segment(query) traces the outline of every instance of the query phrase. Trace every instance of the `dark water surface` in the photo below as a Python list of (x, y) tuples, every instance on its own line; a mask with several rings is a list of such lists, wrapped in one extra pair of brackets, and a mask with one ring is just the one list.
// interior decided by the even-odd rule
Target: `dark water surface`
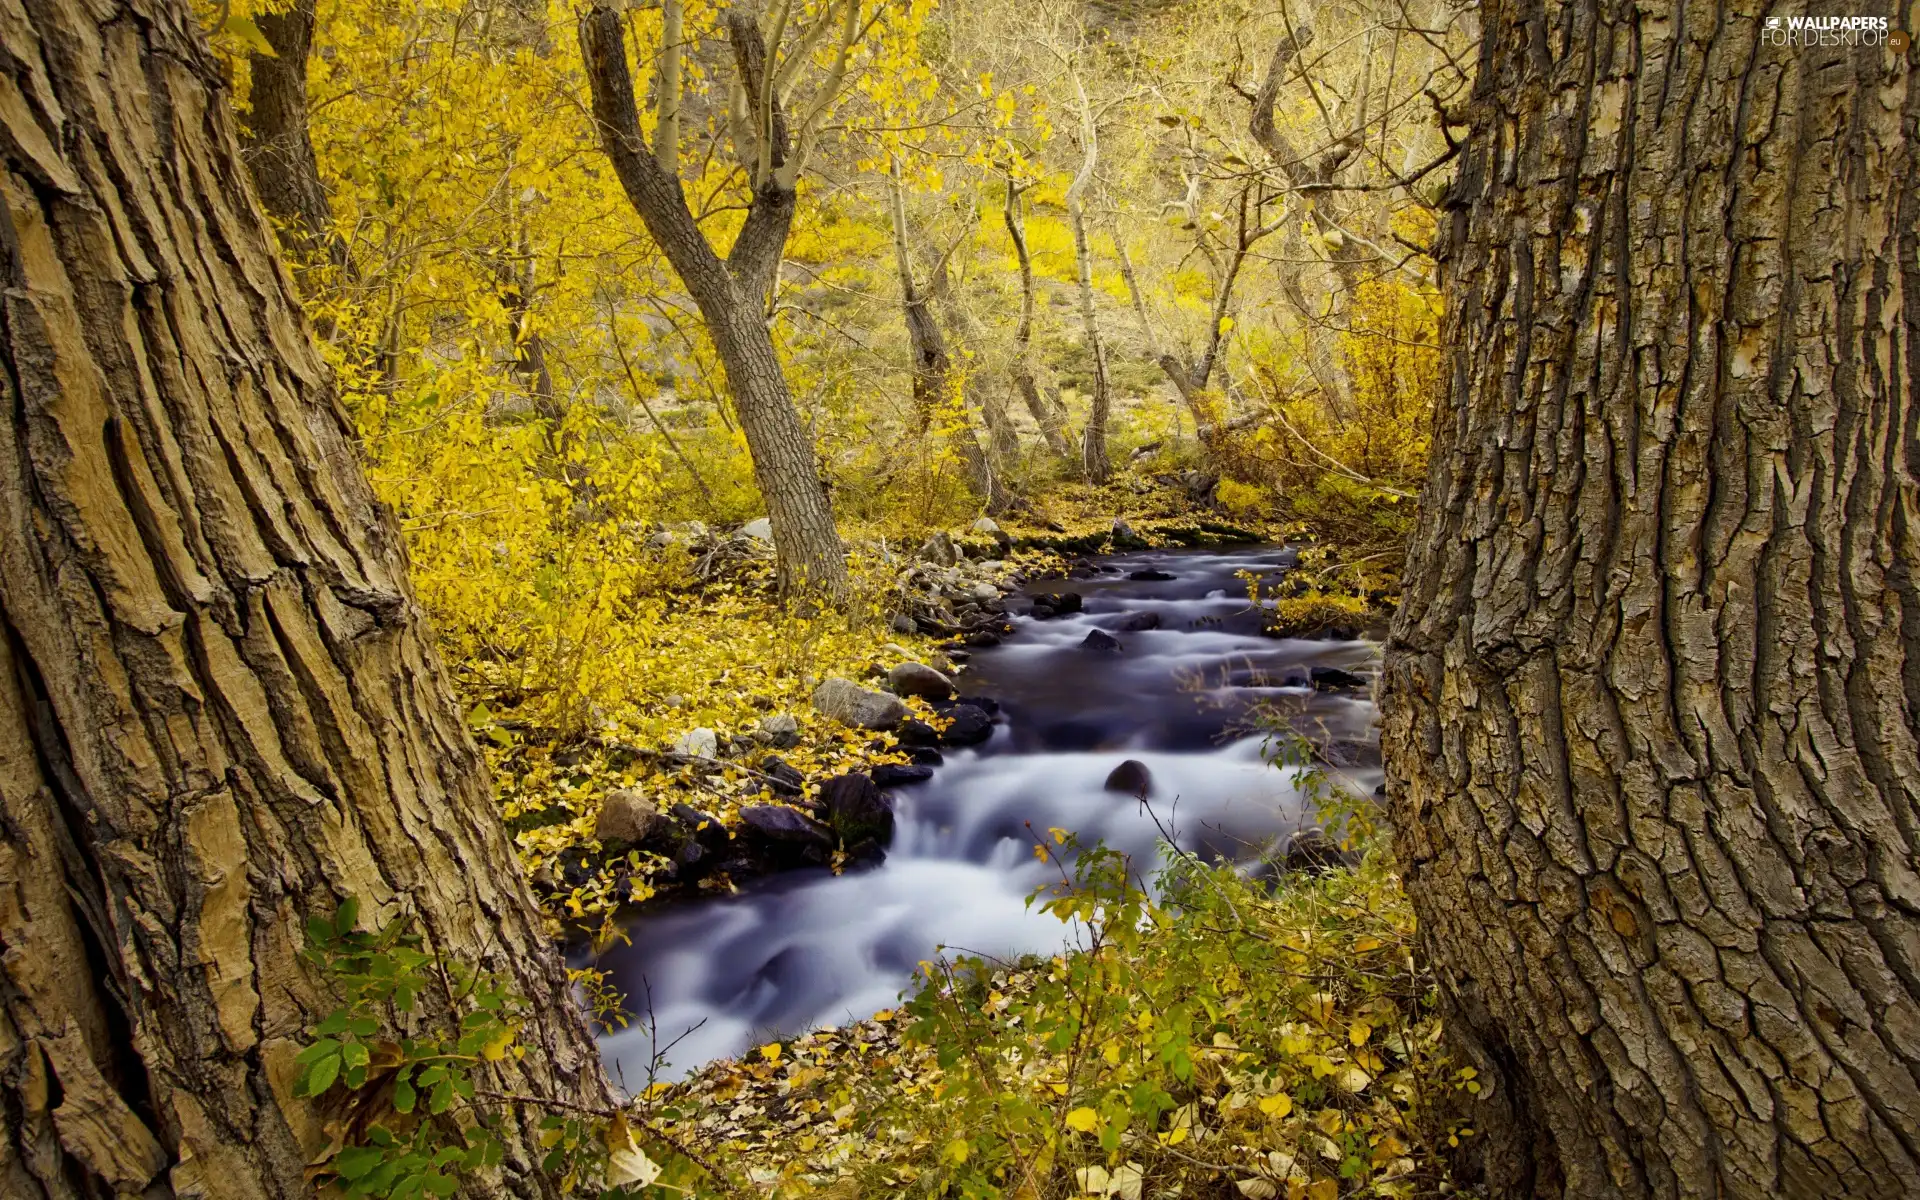
[[(1293, 561), (1286, 550), (1144, 551), (1104, 559), (1115, 571), (1095, 579), (1037, 582), (1030, 593), (1079, 592), (1085, 611), (1040, 622), (1021, 614), (1006, 645), (978, 652), (960, 679), (963, 694), (993, 697), (1003, 709), (991, 740), (976, 748), (951, 752), (931, 781), (897, 789), (897, 833), (883, 866), (837, 877), (822, 869), (787, 873), (750, 884), (739, 894), (644, 912), (626, 926), (633, 943), (608, 952), (599, 960), (638, 1011), (651, 1007), (660, 1044), (674, 1042), (667, 1079), (779, 1034), (857, 1019), (892, 1005), (920, 962), (941, 946), (998, 957), (1059, 950), (1066, 936), (1059, 920), (1025, 908), (1027, 895), (1058, 872), (1034, 859), (1032, 832), (1060, 826), (1153, 862), (1157, 815), (1187, 848), (1248, 863), (1304, 823), (1295, 771), (1268, 765), (1247, 712), (1259, 700), (1288, 712), (1317, 737), (1349, 745), (1350, 759), (1371, 764), (1374, 708), (1363, 695), (1316, 692), (1305, 684), (1311, 666), (1339, 667), (1371, 678), (1378, 668), (1376, 644), (1263, 638), (1239, 571), (1274, 576)], [(640, 1024), (601, 1040), (607, 1065), (630, 1086), (642, 1086), (654, 1051), (653, 1034)], [(1153, 815), (1132, 797), (1102, 790), (1109, 771), (1129, 757), (1149, 766)], [(1095, 627), (1114, 632), (1125, 648), (1116, 655), (1079, 646)], [(1380, 773), (1366, 764), (1344, 773), (1370, 792)], [(1120, 631), (1129, 617), (1157, 613), (1158, 630)], [(1161, 582), (1129, 579), (1136, 570), (1172, 574)], [(1025, 615), (1028, 599), (1016, 595), (1009, 605)]]

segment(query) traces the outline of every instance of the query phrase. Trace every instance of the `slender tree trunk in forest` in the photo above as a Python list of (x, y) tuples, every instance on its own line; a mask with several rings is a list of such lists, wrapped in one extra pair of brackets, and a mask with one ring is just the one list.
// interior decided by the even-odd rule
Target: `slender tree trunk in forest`
[(293, 256), (303, 265), (323, 256), (338, 268), (347, 265), (346, 247), (333, 234), (330, 202), (319, 172), (309, 126), (308, 66), (316, 20), (316, 0), (296, 0), (285, 11), (256, 13), (255, 23), (274, 53), (249, 55), (249, 114), (245, 122), (247, 164), (263, 206), (292, 240)]
[(1112, 230), (1118, 262), (1149, 353), (1175, 388), (1195, 420), (1197, 438), (1213, 463), (1224, 468), (1233, 467), (1234, 452), (1227, 435), (1238, 426), (1229, 418), (1221, 396), (1212, 389), (1212, 380), (1223, 357), (1236, 282), (1254, 246), (1279, 227), (1279, 221), (1266, 225), (1259, 224), (1259, 208), (1249, 185), (1241, 189), (1236, 202), (1237, 219), (1235, 241), (1226, 251), (1226, 262), (1214, 259), (1217, 269), (1209, 312), (1209, 324), (1202, 350), (1191, 360), (1161, 345), (1117, 223)]
[[(1818, 1198), (1920, 1196), (1920, 515), (1915, 380), (1920, 361), (1920, 93), (1911, 49), (1773, 46), (1754, 0), (1711, 11), (1609, 0), (1491, 0), (1467, 146), (1441, 228), (1451, 372), (1383, 683), (1388, 790), (1398, 849), (1454, 1047), (1483, 1083), (1472, 1139), (1490, 1196)], [(1902, 29), (1911, 9), (1865, 6)]]
[(1100, 334), (1092, 280), (1091, 254), (1082, 205), (1076, 196), (1068, 200), (1069, 218), (1075, 245), (1082, 324), (1093, 376), (1089, 413), (1082, 437), (1081, 467), (1089, 482), (1102, 483), (1111, 477), (1112, 471), (1106, 436), (1111, 400), (1104, 348)]
[(1084, 210), (1085, 198), (1098, 162), (1097, 126), (1090, 103), (1076, 72), (1073, 80), (1078, 96), (1081, 124), (1082, 163), (1066, 194), (1065, 203), (1074, 244), (1083, 335), (1091, 361), (1093, 379), (1090, 409), (1081, 444), (1081, 467), (1087, 481), (1104, 484), (1112, 472), (1106, 437), (1111, 401), (1104, 349), (1100, 334), (1093, 284), (1092, 257)]
[(1275, 266), (1280, 287), (1299, 318), (1306, 365), (1334, 415), (1342, 421), (1351, 419), (1351, 382), (1337, 359), (1332, 331), (1341, 326), (1362, 282), (1379, 270), (1369, 249), (1347, 239), (1339, 219), (1347, 215), (1338, 208), (1337, 178), (1361, 146), (1366, 130), (1363, 91), (1362, 116), (1349, 133), (1311, 159), (1280, 130), (1274, 109), (1293, 64), (1315, 41), (1312, 27), (1298, 23), (1276, 45), (1253, 101), (1248, 130), (1268, 154), (1270, 168), (1292, 189), (1304, 195), (1307, 212), (1338, 288), (1328, 290), (1324, 313), (1311, 298), (1302, 278), (1309, 270), (1301, 264), (1314, 250), (1296, 223)]
[[(659, 57), (656, 138), (651, 148), (642, 133), (621, 11), (595, 4), (581, 16), (579, 30), (600, 140), (628, 198), (699, 308), (726, 374), (773, 531), (781, 593), (843, 597), (849, 590), (844, 551), (811, 440), (795, 406), (769, 330), (766, 307), (789, 233), (796, 203), (795, 180), (802, 165), (808, 132), (825, 107), (819, 104), (791, 140), (764, 41), (750, 11), (729, 8), (726, 21), (744, 95), (762, 98), (763, 105), (735, 138), (755, 182), (749, 214), (725, 259), (715, 252), (690, 209), (677, 171), (680, 5), (667, 0), (669, 43)], [(843, 48), (855, 35), (851, 21), (844, 32)], [(857, 18), (858, 3), (843, 10)]]
[[(1000, 472), (1020, 461), (1020, 445), (1018, 435), (999, 392), (985, 383), (983, 371), (970, 370), (965, 372), (962, 385), (971, 407), (979, 409), (990, 460)], [(978, 347), (986, 343), (987, 335), (972, 312), (956, 295), (952, 285), (949, 252), (934, 265), (926, 292), (928, 297), (943, 313), (948, 327), (957, 330), (957, 338), (964, 355), (968, 346)], [(972, 238), (970, 231), (956, 247)]]
[(1057, 394), (1049, 395), (1041, 391), (1033, 368), (1032, 345), (1036, 305), (1035, 274), (1020, 212), (1019, 189), (1008, 179), (1003, 219), (1013, 243), (1020, 274), (1022, 294), (1020, 319), (1016, 330), (1013, 372), (1016, 387), (1050, 450), (1065, 460), (1073, 457), (1070, 443), (1065, 432), (1065, 418)]
[[(5, 32), (10, 103), (0, 115), (0, 270), (4, 270), (0, 444), (0, 996), (0, 1194), (29, 1200), (116, 1194), (250, 1200), (311, 1196), (304, 1168), (329, 1142), (314, 1103), (291, 1095), (301, 1037), (335, 1002), (300, 956), (304, 919), (358, 896), (367, 924), (410, 910), (437, 949), (503, 973), (529, 1001), (526, 1060), (499, 1063), (499, 1089), (600, 1104), (607, 1086), (499, 821), (486, 777), (410, 589), (395, 521), (369, 493), (350, 432), (247, 182), (222, 77), (186, 4), (161, 2), (139, 12), (54, 0), (25, 0)], [(546, 1195), (531, 1112), (507, 1119), (508, 1175), (472, 1194)]]
[[(904, 315), (912, 358), (911, 383), (918, 431), (923, 441), (943, 404), (960, 400), (960, 426), (950, 437), (965, 464), (971, 481), (989, 513), (1004, 512), (1009, 502), (994, 462), (982, 447), (967, 416), (963, 397), (957, 393), (952, 357), (943, 332), (933, 312), (930, 293), (916, 282), (909, 239), (904, 195), (897, 158), (890, 163), (889, 206)], [(936, 270), (944, 276), (944, 261)]]

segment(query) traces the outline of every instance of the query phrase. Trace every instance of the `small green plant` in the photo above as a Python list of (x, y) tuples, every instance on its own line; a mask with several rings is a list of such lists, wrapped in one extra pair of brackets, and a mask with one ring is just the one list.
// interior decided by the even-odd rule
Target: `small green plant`
[[(361, 1144), (340, 1146), (322, 1167), (320, 1178), (338, 1183), (348, 1197), (410, 1198), (453, 1194), (460, 1174), (498, 1165), (504, 1150), (491, 1122), (474, 1111), (474, 1067), (520, 1051), (514, 1043), (519, 1005), (496, 977), (440, 960), (425, 950), (411, 919), (400, 915), (373, 932), (358, 929), (359, 902), (349, 897), (331, 918), (309, 918), (306, 956), (337, 988), (343, 1002), (309, 1031), (315, 1040), (298, 1055), (297, 1095), (321, 1099), (338, 1088), (359, 1101), (348, 1106), (365, 1137)], [(393, 1034), (389, 1018), (410, 1026), (430, 988), (444, 993), (447, 1011), (461, 1013), (452, 1029), (426, 1024), (409, 1034)]]
[[(360, 905), (351, 897), (330, 917), (310, 917), (304, 954), (336, 991), (342, 1002), (308, 1031), (312, 1040), (297, 1056), (296, 1092), (341, 1113), (334, 1148), (314, 1170), (315, 1181), (347, 1197), (402, 1200), (453, 1195), (466, 1177), (498, 1167), (505, 1157), (498, 1114), (511, 1106), (552, 1107), (539, 1123), (543, 1170), (567, 1194), (596, 1195), (602, 1200), (693, 1194), (686, 1178), (702, 1169), (690, 1162), (662, 1165), (645, 1153), (628, 1113), (493, 1092), (486, 1084), (492, 1065), (525, 1056), (518, 1038), (527, 1004), (497, 975), (429, 950), (411, 917), (402, 913), (373, 931), (358, 929)], [(618, 999), (596, 973), (576, 975), (602, 1023), (613, 1023)]]

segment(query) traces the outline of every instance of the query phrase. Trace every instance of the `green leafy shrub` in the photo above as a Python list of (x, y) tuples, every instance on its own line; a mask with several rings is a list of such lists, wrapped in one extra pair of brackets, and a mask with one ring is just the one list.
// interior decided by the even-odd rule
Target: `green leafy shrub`
[[(524, 1106), (550, 1109), (539, 1121), (543, 1173), (558, 1183), (560, 1192), (620, 1200), (693, 1194), (692, 1180), (706, 1168), (664, 1154), (658, 1163), (640, 1147), (635, 1120), (622, 1110), (590, 1111), (571, 1104), (489, 1091), (489, 1065), (526, 1054), (517, 1037), (527, 1006), (499, 976), (429, 950), (410, 916), (400, 915), (374, 931), (359, 930), (359, 902), (348, 898), (333, 916), (309, 918), (305, 954), (343, 1001), (308, 1031), (311, 1041), (299, 1052), (295, 1092), (337, 1115), (335, 1143), (313, 1169), (314, 1182), (333, 1195), (400, 1200), (449, 1196), (502, 1164), (501, 1115)], [(595, 1000), (596, 1019), (607, 1020), (601, 996)]]

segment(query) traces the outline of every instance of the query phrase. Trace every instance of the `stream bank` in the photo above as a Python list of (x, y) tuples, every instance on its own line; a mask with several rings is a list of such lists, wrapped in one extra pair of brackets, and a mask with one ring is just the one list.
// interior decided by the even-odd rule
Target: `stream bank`
[[(944, 946), (996, 957), (1058, 950), (1060, 923), (1028, 910), (1025, 899), (1047, 876), (1031, 851), (1037, 835), (1057, 826), (1152, 864), (1163, 825), (1183, 849), (1262, 870), (1312, 818), (1302, 810), (1300, 770), (1269, 765), (1261, 714), (1309, 734), (1356, 786), (1371, 791), (1379, 779), (1367, 687), (1376, 671), (1377, 649), (1371, 642), (1266, 637), (1264, 614), (1247, 603), (1247, 576), (1276, 581), (1295, 561), (1287, 549), (1229, 551), (1147, 550), (1111, 556), (1088, 578), (1035, 582), (1009, 603), (1015, 631), (1003, 644), (976, 650), (961, 681), (967, 695), (991, 698), (991, 725), (977, 745), (949, 749), (931, 778), (896, 789), (893, 838), (883, 863), (861, 870), (796, 869), (753, 881), (735, 895), (650, 906), (623, 923), (631, 944), (614, 947), (597, 960), (635, 1011), (653, 1018), (602, 1039), (603, 1052), (616, 1078), (639, 1086), (658, 1052), (668, 1079), (774, 1036), (857, 1019), (893, 1003), (920, 963)], [(1131, 762), (1147, 802), (1107, 785), (1117, 768)]]

